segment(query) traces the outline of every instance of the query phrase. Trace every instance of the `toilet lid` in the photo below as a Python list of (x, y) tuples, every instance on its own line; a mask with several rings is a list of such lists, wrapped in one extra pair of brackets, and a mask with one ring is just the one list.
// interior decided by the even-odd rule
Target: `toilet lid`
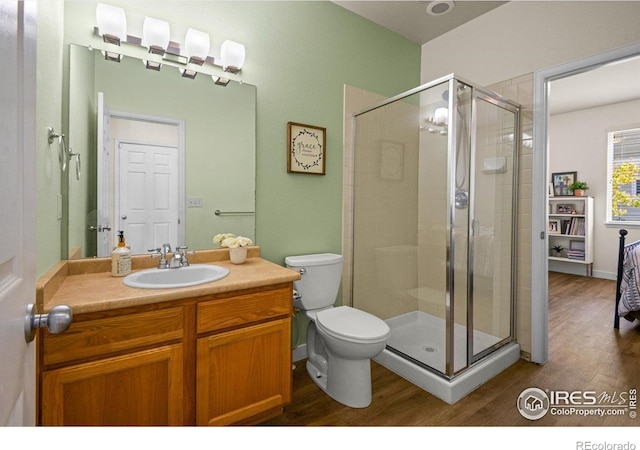
[(347, 339), (352, 341), (367, 342), (378, 342), (387, 338), (390, 332), (390, 328), (384, 321), (377, 317), (363, 311), (346, 306), (341, 306), (324, 310), (317, 313), (315, 321), (317, 326), (329, 334), (337, 338)]

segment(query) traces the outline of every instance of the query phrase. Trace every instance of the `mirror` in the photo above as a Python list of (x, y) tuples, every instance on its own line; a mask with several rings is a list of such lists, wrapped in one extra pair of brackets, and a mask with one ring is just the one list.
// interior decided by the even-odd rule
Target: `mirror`
[(141, 60), (125, 56), (120, 63), (105, 60), (100, 51), (72, 44), (69, 53), (69, 117), (67, 141), (72, 153), (79, 154), (82, 167), (78, 180), (75, 157), (68, 165), (68, 208), (67, 243), (61, 247), (68, 250), (68, 259), (110, 255), (120, 229), (125, 232), (125, 238), (133, 253), (144, 253), (168, 241), (172, 246), (186, 245), (191, 249), (215, 248), (212, 239), (215, 234), (228, 232), (255, 239), (255, 168), (256, 86), (231, 81), (226, 87), (215, 85), (210, 76), (200, 73), (194, 80), (183, 78), (175, 67), (163, 66), (160, 71), (148, 70)]

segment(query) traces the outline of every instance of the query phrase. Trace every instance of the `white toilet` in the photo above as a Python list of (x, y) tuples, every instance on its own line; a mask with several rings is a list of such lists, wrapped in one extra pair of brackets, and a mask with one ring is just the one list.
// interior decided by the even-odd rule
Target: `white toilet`
[(381, 353), (384, 349), (391, 330), (384, 321), (366, 312), (347, 306), (333, 307), (339, 289), (343, 262), (342, 255), (325, 253), (285, 257), (285, 266), (301, 273), (301, 279), (294, 282), (294, 306), (303, 311), (311, 319), (307, 331), (307, 371), (315, 383), (325, 392), (335, 400), (350, 407), (361, 408), (369, 406), (372, 400), (370, 359)]

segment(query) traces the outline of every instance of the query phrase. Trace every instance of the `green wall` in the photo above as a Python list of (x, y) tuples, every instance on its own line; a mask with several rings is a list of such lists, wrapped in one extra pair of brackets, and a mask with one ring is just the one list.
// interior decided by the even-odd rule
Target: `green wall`
[(61, 191), (61, 175), (58, 157), (58, 145), (48, 145), (47, 134), (48, 127), (52, 127), (59, 133), (62, 129), (62, 104), (63, 42), (62, 37), (63, 10), (61, 0), (39, 1), (37, 7), (37, 75), (36, 110), (36, 190), (37, 211), (36, 238), (36, 276), (40, 277), (61, 259), (61, 221), (57, 217), (57, 196)]
[[(389, 96), (417, 86), (420, 78), (420, 47), (330, 2), (284, 1), (227, 2), (209, 1), (108, 1), (125, 9), (130, 33), (139, 35), (144, 14), (171, 22), (172, 40), (182, 42), (187, 28), (191, 27), (210, 32), (214, 53), (224, 39), (245, 43), (247, 59), (241, 75), (244, 81), (257, 86), (256, 234), (256, 243), (261, 246), (263, 258), (282, 264), (286, 255), (320, 252), (341, 252), (342, 192), (343, 86), (347, 84)], [(327, 167), (325, 176), (288, 174), (286, 170), (286, 124), (291, 121), (327, 127)], [(90, 44), (95, 39), (92, 33), (95, 22), (95, 1), (64, 1), (64, 43)], [(54, 260), (47, 247), (43, 260)], [(48, 217), (38, 221), (38, 227), (47, 226)]]

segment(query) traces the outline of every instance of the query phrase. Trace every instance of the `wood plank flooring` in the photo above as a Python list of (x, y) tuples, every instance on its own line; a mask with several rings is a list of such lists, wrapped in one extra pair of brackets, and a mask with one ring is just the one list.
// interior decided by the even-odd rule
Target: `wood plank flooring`
[(322, 392), (307, 375), (303, 361), (297, 362), (293, 377), (293, 400), (283, 414), (268, 421), (265, 425), (306, 426), (589, 426), (640, 426), (640, 418), (632, 419), (628, 416), (588, 417), (573, 415), (562, 416), (547, 414), (540, 420), (531, 421), (521, 416), (516, 407), (517, 398), (524, 389), (531, 387), (554, 390), (586, 390), (609, 393), (640, 389), (640, 325), (621, 319), (620, 330), (613, 330), (615, 281), (553, 273), (549, 277), (549, 362), (542, 366), (521, 360), (455, 404), (451, 406), (372, 361), (373, 402), (369, 408), (354, 409), (343, 406)]

